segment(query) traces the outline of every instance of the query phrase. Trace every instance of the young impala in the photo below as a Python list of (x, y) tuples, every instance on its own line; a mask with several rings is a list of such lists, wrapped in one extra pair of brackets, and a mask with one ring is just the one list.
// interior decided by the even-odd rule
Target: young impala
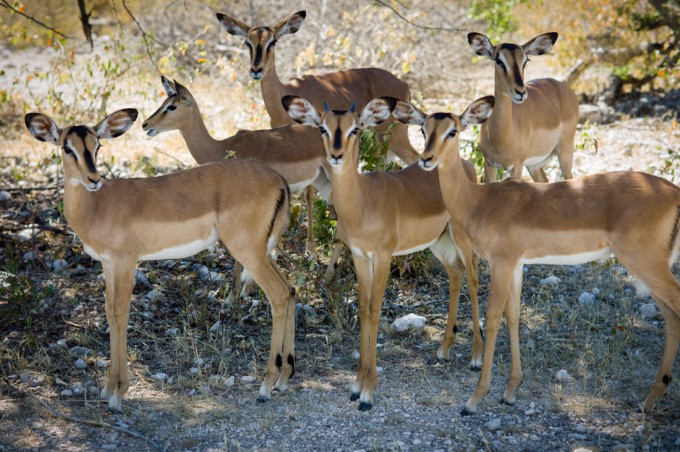
[(473, 250), (490, 264), (491, 278), (486, 320), (487, 337), (481, 372), (476, 390), (463, 409), (463, 415), (476, 412), (478, 403), (489, 391), (495, 343), (503, 312), (508, 326), (511, 346), (511, 366), (510, 379), (502, 399), (505, 404), (514, 404), (516, 391), (522, 381), (518, 330), (523, 264), (551, 264), (568, 265), (588, 262), (614, 254), (633, 276), (650, 289), (666, 321), (665, 346), (655, 382), (644, 403), (645, 410), (650, 410), (665, 391), (671, 380), (671, 371), (680, 339), (680, 286), (669, 269), (680, 251), (680, 188), (665, 179), (639, 172), (612, 172), (547, 184), (534, 184), (512, 179), (493, 184), (477, 185), (467, 181), (459, 151), (459, 133), (469, 126), (482, 122), (492, 113), (493, 96), (474, 101), (460, 117), (446, 112), (427, 116), (407, 103), (398, 103), (394, 114), (403, 121), (422, 126), (426, 145), (419, 164), (427, 170), (439, 169), (441, 189), (452, 220), (471, 241)]
[[(324, 200), (330, 203), (331, 185), (327, 174), (329, 170), (322, 141), (317, 132), (299, 124), (292, 124), (269, 130), (240, 130), (234, 135), (223, 140), (215, 140), (207, 130), (197, 103), (189, 90), (179, 83), (161, 76), (162, 84), (168, 97), (156, 111), (143, 122), (143, 128), (151, 138), (165, 131), (179, 130), (191, 154), (199, 164), (223, 160), (233, 153), (233, 157), (258, 160), (268, 165), (284, 177), (292, 191), (300, 190), (313, 185)], [(314, 246), (312, 200), (309, 196), (307, 200), (308, 224), (307, 251), (312, 254)], [(240, 274), (241, 266), (236, 263), (234, 281), (228, 300), (233, 300), (239, 295), (241, 278)], [(331, 280), (334, 276), (338, 252), (334, 252), (326, 272), (326, 280)]]
[[(343, 108), (354, 101), (360, 110), (373, 98), (383, 96), (391, 96), (399, 99), (410, 100), (409, 86), (392, 74), (382, 69), (374, 68), (352, 69), (316, 75), (308, 75), (283, 83), (278, 78), (275, 62), (275, 45), (282, 36), (295, 33), (303, 26), (306, 15), (306, 11), (300, 11), (287, 18), (274, 27), (266, 26), (252, 27), (237, 19), (217, 12), (217, 17), (223, 29), (232, 35), (245, 37), (245, 44), (250, 52), (250, 76), (255, 80), (259, 80), (266, 109), (271, 119), (271, 127), (278, 127), (293, 122), (281, 104), (282, 97), (289, 95), (308, 99), (317, 110), (321, 110), (324, 99), (332, 108)], [(407, 128), (402, 124), (397, 123), (389, 141), (389, 150), (408, 164), (417, 160), (418, 154), (408, 141)], [(391, 118), (376, 129), (380, 132), (385, 132), (390, 124), (394, 122)]]
[[(425, 172), (415, 163), (400, 171), (358, 173), (359, 143), (358, 135), (360, 128), (376, 125), (389, 118), (396, 103), (395, 98), (377, 98), (368, 103), (359, 117), (354, 111), (354, 105), (347, 111), (330, 111), (327, 107), (321, 115), (306, 99), (289, 96), (283, 99), (283, 105), (293, 118), (301, 123), (313, 126), (321, 132), (331, 170), (334, 203), (338, 219), (338, 235), (348, 246), (352, 253), (358, 283), (360, 318), (360, 359), (355, 382), (352, 387), (351, 400), (360, 400), (359, 409), (363, 411), (372, 408), (374, 390), (377, 383), (376, 352), (379, 318), (392, 257), (416, 252), (428, 248), (443, 263), (449, 278), (449, 314), (445, 337), (438, 351), (438, 358), (447, 359), (456, 338), (458, 299), (464, 269), (467, 276), (473, 315), (473, 347), (471, 367), (478, 369), (481, 361), (482, 340), (478, 314), (477, 294), (478, 290), (477, 259), (465, 242), (459, 242), (456, 229), (447, 228), (449, 216), (441, 195), (437, 172)], [(472, 165), (466, 163), (464, 171), (471, 184), (476, 183), (476, 174)]]
[(479, 145), (485, 159), (485, 180), (493, 183), (496, 179), (496, 168), (501, 168), (510, 172), (511, 177), (520, 178), (523, 166), (527, 167), (534, 181), (549, 182), (542, 168), (554, 153), (558, 158), (564, 180), (572, 178), (573, 145), (579, 114), (578, 97), (567, 85), (552, 78), (536, 79), (524, 83), (524, 69), (530, 55), (542, 55), (550, 50), (558, 37), (558, 33), (547, 33), (539, 35), (521, 46), (509, 43), (493, 46), (487, 37), (479, 33), (470, 33), (467, 40), (476, 54), (489, 58), (495, 62), (495, 106), (489, 119), (481, 125)]
[(26, 126), (36, 139), (61, 146), (64, 171), (64, 214), (69, 224), (80, 238), (87, 253), (102, 264), (106, 284), (105, 310), (110, 329), (111, 364), (108, 381), (100, 396), (109, 400), (110, 408), (120, 410), (122, 399), (129, 386), (127, 367), (127, 330), (136, 263), (141, 260), (169, 259), (190, 256), (214, 244), (219, 239), (244, 266), (266, 293), (272, 308), (272, 328), (271, 347), (266, 376), (260, 389), (260, 399), (269, 398), (274, 384), (283, 391), (294, 371), (294, 289), (287, 282), (276, 267), (269, 254), (277, 244), (288, 223), (289, 192), (286, 181), (273, 170), (259, 162), (237, 159), (207, 164), (168, 175), (150, 178), (119, 179), (103, 182), (95, 166), (101, 139), (117, 137), (127, 131), (137, 118), (137, 109), (124, 109), (110, 114), (95, 126), (77, 125), (61, 129), (51, 118), (39, 113), (28, 113), (25, 118)]

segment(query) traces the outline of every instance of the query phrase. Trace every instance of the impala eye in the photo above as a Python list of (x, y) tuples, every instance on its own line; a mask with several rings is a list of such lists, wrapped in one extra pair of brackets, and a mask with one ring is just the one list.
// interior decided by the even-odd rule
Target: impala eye
[(496, 64), (502, 67), (504, 66), (504, 65), (503, 61), (499, 58), (496, 58), (495, 60)]
[(252, 50), (252, 48), (253, 48), (251, 43), (250, 42), (246, 40), (244, 43), (245, 46)]
[(174, 105), (169, 105), (166, 109), (166, 110), (170, 111), (174, 111), (178, 108)]
[(76, 156), (74, 152), (69, 148), (66, 146), (64, 146), (63, 149), (64, 153), (67, 155), (71, 156), (75, 158)]
[(276, 45), (277, 41), (275, 38), (274, 40), (270, 41), (271, 42), (267, 45), (267, 49), (269, 49), (274, 46)]
[(350, 131), (350, 135), (357, 135), (357, 133), (358, 133), (360, 129), (355, 127), (355, 128)]
[(447, 138), (454, 138), (456, 136), (457, 132), (456, 130), (452, 130), (447, 134)]

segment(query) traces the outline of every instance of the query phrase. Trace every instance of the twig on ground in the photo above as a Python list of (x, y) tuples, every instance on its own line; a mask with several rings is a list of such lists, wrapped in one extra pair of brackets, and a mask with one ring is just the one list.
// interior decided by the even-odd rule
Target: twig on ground
[(161, 446), (147, 436), (137, 431), (127, 428), (121, 427), (105, 422), (87, 418), (81, 418), (62, 413), (49, 406), (48, 404), (30, 392), (26, 392), (20, 389), (15, 387), (20, 392), (27, 395), (36, 401), (47, 411), (54, 416), (74, 422), (101, 427), (109, 428), (129, 435), (144, 441), (150, 446), (157, 450), (162, 450)]

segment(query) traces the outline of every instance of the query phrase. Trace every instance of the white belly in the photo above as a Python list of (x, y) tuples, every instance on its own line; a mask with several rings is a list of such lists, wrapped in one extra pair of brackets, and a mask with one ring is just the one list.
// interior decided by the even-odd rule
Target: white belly
[(317, 178), (319, 175), (320, 169), (317, 169), (317, 170), (312, 178), (307, 180), (301, 181), (298, 182), (293, 184), (289, 184), (289, 188), (291, 192), (295, 192), (303, 189), (307, 187), (313, 183)]
[(538, 264), (561, 265), (574, 265), (581, 264), (609, 257), (612, 255), (612, 251), (610, 247), (606, 247), (601, 249), (593, 251), (575, 254), (565, 255), (548, 255), (540, 257), (528, 258), (521, 257), (520, 264)]
[(210, 236), (205, 239), (200, 239), (180, 245), (160, 250), (156, 252), (140, 256), (138, 260), (157, 260), (176, 259), (191, 256), (212, 246), (217, 242), (218, 238), (217, 230), (213, 226)]
[(433, 241), (419, 245), (410, 249), (402, 250), (398, 250), (392, 255), (395, 256), (399, 256), (408, 255), (428, 248), (438, 240), (433, 240)]

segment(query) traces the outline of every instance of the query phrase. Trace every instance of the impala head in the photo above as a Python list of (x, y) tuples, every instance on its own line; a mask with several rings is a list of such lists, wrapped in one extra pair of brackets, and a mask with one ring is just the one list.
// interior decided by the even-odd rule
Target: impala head
[(459, 134), (469, 126), (481, 124), (487, 120), (491, 114), (494, 104), (494, 96), (487, 96), (476, 100), (469, 105), (462, 115), (458, 116), (448, 112), (440, 112), (427, 115), (408, 102), (399, 101), (393, 111), (393, 115), (403, 123), (421, 126), (421, 130), (425, 140), (425, 148), (420, 157), (419, 163), (422, 168), (429, 171), (435, 169), (441, 160), (459, 155)]
[(187, 124), (191, 125), (191, 116), (194, 112), (192, 108), (195, 104), (193, 97), (187, 88), (175, 81), (170, 81), (166, 77), (161, 76), (163, 86), (168, 97), (164, 101), (160, 107), (148, 118), (142, 124), (143, 129), (148, 135), (152, 137), (162, 132), (181, 129)]
[(138, 113), (136, 109), (122, 109), (110, 114), (95, 126), (77, 125), (61, 129), (57, 125), (50, 117), (39, 113), (30, 113), (25, 116), (25, 124), (32, 135), (38, 140), (55, 144), (61, 146), (65, 177), (71, 185), (82, 184), (87, 190), (92, 191), (98, 190), (103, 185), (95, 165), (100, 144), (99, 140), (103, 138), (115, 138), (126, 132), (133, 124), (137, 117)]
[(260, 80), (274, 64), (274, 47), (278, 39), (283, 35), (296, 33), (303, 25), (306, 15), (306, 11), (298, 11), (274, 27), (262, 26), (264, 27), (252, 27), (239, 20), (220, 13), (216, 14), (219, 21), (223, 29), (230, 34), (245, 37), (245, 44), (248, 48), (250, 52), (250, 76), (255, 80)]
[(503, 43), (495, 46), (491, 44), (490, 39), (481, 33), (468, 33), (468, 41), (473, 51), (478, 55), (486, 57), (494, 61), (496, 65), (495, 70), (495, 81), (498, 91), (505, 92), (511, 99), (513, 103), (520, 104), (527, 98), (527, 92), (524, 82), (524, 67), (529, 60), (527, 55), (541, 55), (549, 51), (557, 39), (558, 33), (552, 32), (539, 35), (522, 45), (518, 45), (510, 43)]
[(282, 100), (284, 108), (293, 119), (302, 124), (318, 127), (322, 136), (328, 160), (332, 167), (340, 169), (349, 161), (352, 168), (356, 169), (359, 147), (359, 131), (364, 128), (378, 125), (388, 119), (397, 102), (396, 98), (386, 97), (376, 98), (368, 103), (359, 116), (355, 111), (354, 102), (347, 111), (331, 110), (324, 100), (324, 112), (320, 113), (305, 99), (293, 96), (285, 96)]

